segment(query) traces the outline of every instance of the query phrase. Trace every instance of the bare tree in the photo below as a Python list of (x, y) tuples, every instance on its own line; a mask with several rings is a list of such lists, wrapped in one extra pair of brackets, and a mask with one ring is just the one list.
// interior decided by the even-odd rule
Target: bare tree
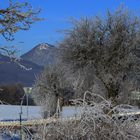
[[(133, 16), (123, 8), (121, 8), (112, 14), (108, 11), (106, 19), (102, 19), (98, 17), (94, 18), (95, 19), (89, 18), (82, 19), (79, 21), (75, 21), (74, 26), (72, 30), (67, 31), (67, 35), (63, 42), (60, 45), (60, 55), (61, 63), (71, 71), (71, 76), (75, 75), (74, 76), (72, 83), (80, 77), (80, 81), (82, 92), (76, 92), (79, 96), (83, 96), (84, 91), (92, 89), (96, 77), (101, 83), (105, 89), (105, 93), (107, 98), (112, 98), (116, 103), (116, 98), (118, 98), (120, 94), (123, 90), (123, 83), (128, 81), (134, 76), (139, 75), (140, 66), (139, 59), (136, 54), (136, 51), (139, 50), (140, 25), (140, 21), (138, 17)], [(76, 90), (80, 89), (77, 86)]]
[[(13, 0), (9, 0), (9, 6), (5, 8), (0, 8), (0, 33), (7, 41), (11, 41), (14, 40), (14, 34), (19, 31), (22, 30), (29, 30), (31, 25), (35, 22), (41, 20), (41, 19), (37, 17), (37, 16), (40, 11), (41, 10), (33, 10), (32, 6), (27, 2), (20, 3), (18, 2), (15, 3)], [(7, 55), (12, 56), (14, 53), (15, 55), (16, 49), (14, 48), (5, 46), (1, 46), (0, 49), (0, 53), (3, 53)]]

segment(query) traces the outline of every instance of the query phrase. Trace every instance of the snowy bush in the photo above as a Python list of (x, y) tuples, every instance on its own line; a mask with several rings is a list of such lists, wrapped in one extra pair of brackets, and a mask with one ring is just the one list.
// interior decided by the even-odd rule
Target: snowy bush
[[(73, 100), (74, 104), (80, 106), (82, 109), (81, 115), (79, 118), (67, 119), (58, 119), (58, 121), (56, 121), (47, 125), (42, 126), (42, 128), (39, 128), (38, 135), (39, 136), (41, 136), (40, 139), (53, 140), (136, 140), (140, 139), (140, 129), (137, 127), (139, 122), (139, 119), (130, 114), (130, 115), (127, 114), (127, 110), (124, 108), (128, 108), (132, 109), (132, 106), (126, 105), (120, 105), (114, 106), (111, 102), (106, 100), (100, 96), (89, 92), (86, 92), (84, 95), (83, 102), (79, 102), (79, 100)], [(92, 100), (89, 103), (86, 98), (89, 94)]]

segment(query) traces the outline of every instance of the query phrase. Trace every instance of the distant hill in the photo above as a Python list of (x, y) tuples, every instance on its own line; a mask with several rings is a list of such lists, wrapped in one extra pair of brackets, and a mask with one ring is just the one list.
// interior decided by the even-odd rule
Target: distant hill
[(48, 65), (53, 63), (57, 57), (57, 48), (47, 43), (43, 43), (36, 46), (28, 52), (22, 55), (21, 58), (20, 64), (26, 67), (27, 68), (31, 68), (31, 70), (26, 70), (22, 68), (18, 65), (10, 60), (10, 58), (1, 54), (0, 55), (0, 85), (13, 84), (19, 83), (25, 86), (31, 86), (33, 85), (35, 81), (35, 77), (40, 74), (44, 67), (48, 66)]
[(20, 63), (21, 64), (25, 66), (27, 68), (31, 68), (31, 70), (26, 70), (22, 68), (17, 64), (13, 62), (11, 62), (9, 57), (5, 56), (4, 57), (1, 53), (0, 56), (0, 64), (1, 62), (0, 67), (0, 85), (12, 84), (16, 83), (20, 83), (25, 86), (30, 86), (34, 83), (35, 79), (35, 76), (39, 74), (43, 69), (43, 67), (39, 66), (38, 65), (26, 60), (21, 60)]
[(47, 43), (44, 43), (40, 44), (36, 46), (28, 52), (22, 55), (21, 58), (25, 60), (29, 61), (41, 66), (46, 66), (53, 63), (57, 57), (57, 48), (52, 45), (51, 45)]

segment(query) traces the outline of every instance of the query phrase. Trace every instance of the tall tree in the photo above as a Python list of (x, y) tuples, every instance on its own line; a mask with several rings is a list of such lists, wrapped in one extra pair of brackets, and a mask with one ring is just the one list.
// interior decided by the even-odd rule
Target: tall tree
[(90, 18), (83, 19), (74, 23), (73, 29), (67, 32), (67, 36), (64, 41), (60, 45), (60, 56), (62, 64), (66, 66), (71, 72), (74, 78), (75, 79), (79, 79), (79, 84), (76, 90), (83, 89), (79, 92), (75, 92), (81, 97), (84, 91), (92, 89), (96, 77), (104, 87), (106, 91), (106, 97), (111, 98), (115, 101), (123, 91), (124, 84), (134, 77), (139, 75), (140, 63), (139, 59), (136, 54), (137, 50), (140, 49), (140, 21), (138, 17), (131, 16), (131, 14), (124, 9), (120, 9), (113, 13), (108, 12), (106, 19), (102, 19), (98, 17), (94, 19)]

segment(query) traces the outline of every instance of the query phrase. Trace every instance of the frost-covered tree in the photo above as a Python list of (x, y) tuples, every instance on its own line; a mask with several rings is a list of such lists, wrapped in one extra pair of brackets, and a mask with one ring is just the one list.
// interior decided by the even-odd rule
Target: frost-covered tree
[(140, 21), (138, 17), (133, 16), (128, 12), (124, 9), (121, 8), (114, 13), (107, 12), (107, 15), (105, 19), (99, 17), (93, 18), (85, 18), (75, 22), (72, 30), (67, 31), (67, 35), (62, 43), (60, 43), (60, 54), (61, 62), (65, 67), (71, 71), (71, 75), (67, 74), (74, 77), (72, 83), (76, 84), (75, 81), (79, 80), (79, 84), (77, 84), (76, 91), (80, 90), (80, 92), (77, 92), (77, 96), (81, 96), (86, 90), (90, 90), (94, 84), (96, 77), (105, 89), (104, 89), (107, 98), (111, 98), (115, 101), (119, 97), (120, 93), (124, 93), (123, 88), (124, 83), (133, 79), (131, 78), (139, 75), (140, 66), (139, 59), (136, 52), (140, 49)]
[[(73, 100), (73, 101), (78, 108), (79, 106), (79, 113), (77, 117), (61, 119), (61, 117), (58, 121), (57, 118), (54, 123), (53, 120), (50, 124), (46, 123), (42, 126), (40, 126), (37, 130), (38, 138), (37, 136), (36, 140), (39, 138), (41, 139), (54, 140), (58, 139), (63, 140), (116, 140), (136, 140), (140, 139), (139, 118), (139, 117), (132, 115), (134, 114), (129, 114), (130, 112), (125, 108), (134, 109), (133, 106), (128, 105), (124, 104), (120, 105), (116, 105), (114, 106), (111, 101), (105, 99), (99, 95), (94, 94), (94, 93), (87, 92), (84, 94), (84, 98), (81, 103), (77, 100)], [(86, 96), (89, 95), (89, 93), (91, 97), (90, 104), (86, 100)], [(97, 101), (100, 100), (99, 102)]]
[(72, 96), (73, 94), (71, 88), (66, 80), (65, 81), (64, 73), (61, 68), (57, 65), (58, 66), (54, 65), (46, 68), (36, 80), (36, 82), (33, 89), (33, 97), (35, 101), (38, 105), (42, 105), (43, 106), (44, 116), (45, 117), (53, 116), (56, 112), (58, 113), (61, 109), (62, 105), (66, 99), (64, 98), (68, 98)]
[[(19, 31), (22, 30), (29, 30), (31, 25), (35, 22), (41, 20), (37, 16), (40, 11), (41, 10), (33, 10), (32, 6), (27, 2), (21, 2), (23, 3), (18, 2), (14, 2), (14, 0), (9, 0), (9, 4), (8, 7), (2, 8), (0, 6), (0, 35), (2, 35), (7, 41), (11, 41), (14, 40), (14, 34)], [(13, 55), (15, 52), (15, 48), (12, 48), (0, 46), (0, 53), (4, 53), (8, 55)]]

